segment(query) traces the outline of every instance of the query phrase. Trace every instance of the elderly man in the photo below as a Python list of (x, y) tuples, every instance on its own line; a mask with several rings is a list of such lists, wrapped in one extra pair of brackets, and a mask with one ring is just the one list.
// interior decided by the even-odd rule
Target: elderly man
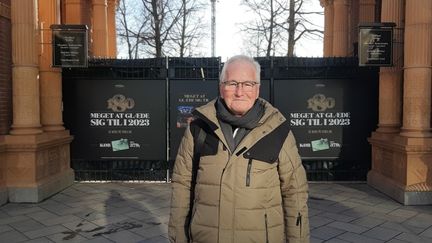
[(240, 55), (230, 58), (224, 65), (220, 78), (220, 97), (194, 111), (195, 119), (186, 131), (180, 146), (174, 167), (172, 182), (173, 189), (169, 227), (169, 238), (171, 242), (234, 243), (256, 242), (261, 243), (288, 242), (309, 242), (309, 227), (307, 201), (307, 178), (296, 145), (295, 140), (283, 115), (269, 103), (259, 97), (260, 75), (260, 65), (249, 57)]

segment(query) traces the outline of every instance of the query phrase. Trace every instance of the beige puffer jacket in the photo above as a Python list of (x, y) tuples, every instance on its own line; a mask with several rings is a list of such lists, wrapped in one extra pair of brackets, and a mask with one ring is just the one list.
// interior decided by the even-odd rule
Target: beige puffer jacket
[[(227, 144), (217, 119), (214, 101), (197, 109), (195, 114), (200, 118), (195, 120), (186, 131), (180, 146), (174, 167), (172, 179), (172, 193), (171, 212), (169, 224), (169, 238), (171, 242), (230, 243), (244, 243), (309, 242), (309, 227), (307, 201), (307, 182), (306, 175), (299, 156), (293, 135), (289, 130), (286, 120), (281, 113), (267, 102), (262, 100), (265, 104), (265, 113), (260, 121), (258, 126), (247, 134), (234, 151), (229, 151)], [(202, 127), (205, 123), (206, 139), (201, 151), (194, 191), (191, 184), (193, 167), (194, 139), (198, 126)]]

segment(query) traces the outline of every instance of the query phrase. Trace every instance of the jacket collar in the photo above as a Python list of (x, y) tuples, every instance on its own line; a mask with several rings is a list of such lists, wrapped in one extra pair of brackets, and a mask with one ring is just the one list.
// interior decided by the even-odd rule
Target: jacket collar
[[(280, 112), (277, 108), (273, 107), (270, 103), (265, 100), (261, 98), (257, 98), (264, 103), (265, 110), (264, 114), (260, 120), (258, 127), (252, 130), (252, 132), (246, 136), (253, 135), (256, 141), (252, 142), (256, 142), (264, 136), (270, 133), (274, 129), (281, 125), (286, 119)], [(218, 120), (216, 116), (216, 110), (215, 106), (216, 98), (208, 103), (200, 107), (198, 107), (193, 111), (193, 115), (201, 119), (209, 125), (209, 126), (224, 144), (228, 147), (221, 129)], [(237, 148), (242, 147), (243, 140)]]

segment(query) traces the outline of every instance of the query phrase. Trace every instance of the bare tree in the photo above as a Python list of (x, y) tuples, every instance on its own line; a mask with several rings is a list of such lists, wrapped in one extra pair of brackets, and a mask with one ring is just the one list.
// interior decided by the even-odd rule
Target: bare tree
[(169, 40), (171, 30), (174, 26), (179, 20), (182, 14), (182, 4), (178, 5), (175, 4), (175, 1), (171, 0), (142, 0), (143, 5), (146, 13), (148, 13), (150, 17), (150, 27), (148, 31), (142, 37), (143, 41), (152, 49), (147, 49), (148, 54), (150, 54), (156, 57), (161, 57), (164, 55), (163, 51), (163, 47), (165, 43)]
[[(308, 16), (324, 13), (320, 12), (308, 12), (303, 9), (304, 3), (309, 0), (242, 0), (242, 4), (248, 8), (255, 16), (255, 20), (243, 25), (242, 32), (246, 33), (249, 39), (249, 44), (253, 46), (258, 50), (256, 54), (260, 55), (264, 49), (266, 56), (277, 55), (281, 55), (294, 56), (295, 44), (302, 38), (322, 38), (323, 32), (321, 28), (309, 20)], [(265, 41), (257, 41), (256, 38), (265, 38)]]
[[(246, 33), (247, 42), (257, 50), (256, 55), (260, 54), (263, 49), (266, 56), (271, 56), (271, 53), (274, 52), (275, 43), (278, 43), (280, 35), (283, 30), (277, 22), (282, 22), (279, 17), (284, 14), (284, 8), (282, 8), (280, 4), (276, 4), (278, 0), (243, 0), (242, 3), (245, 6), (252, 12), (255, 17), (253, 20), (243, 25), (241, 29), (242, 32)], [(259, 38), (259, 40), (255, 39)]]
[(175, 24), (170, 34), (169, 53), (178, 56), (182, 57), (186, 56), (187, 51), (191, 57), (192, 56), (192, 52), (199, 47), (199, 44), (204, 37), (206, 36), (204, 32), (207, 26), (204, 24), (202, 12), (205, 9), (206, 5), (202, 0), (180, 0), (178, 4), (181, 4), (181, 16), (179, 20)]
[(120, 44), (125, 43), (127, 47), (128, 59), (134, 59), (139, 58), (139, 50), (142, 43), (141, 37), (143, 34), (146, 26), (148, 25), (149, 19), (147, 15), (142, 15), (142, 11), (146, 11), (142, 8), (136, 8), (136, 4), (134, 1), (120, 0), (119, 5), (117, 9), (117, 32)]
[(294, 57), (294, 50), (296, 42), (303, 37), (308, 38), (323, 38), (323, 32), (322, 28), (309, 20), (308, 16), (315, 15), (323, 15), (323, 11), (319, 12), (304, 11), (303, 8), (305, 0), (289, 0), (289, 7), (288, 9), (289, 13), (286, 26), (282, 26), (288, 33), (288, 47), (287, 56)]

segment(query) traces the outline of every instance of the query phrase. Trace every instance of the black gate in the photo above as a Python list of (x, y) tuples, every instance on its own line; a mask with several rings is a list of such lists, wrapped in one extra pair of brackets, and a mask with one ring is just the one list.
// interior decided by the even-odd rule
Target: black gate
[[(206, 103), (218, 96), (218, 81), (221, 64), (219, 58), (157, 58), (153, 59), (127, 60), (107, 59), (90, 60), (88, 68), (63, 69), (64, 120), (66, 126), (75, 137), (71, 145), (71, 163), (76, 175), (76, 180), (110, 181), (114, 180), (131, 181), (168, 181), (180, 140), (187, 125), (191, 118), (191, 111), (196, 107)], [(275, 57), (273, 58), (256, 58), (261, 65), (261, 96), (276, 106), (289, 120), (297, 142), (309, 180), (365, 180), (371, 163), (371, 149), (366, 139), (375, 128), (377, 122), (378, 72), (377, 68), (358, 68), (357, 58), (297, 58)]]

